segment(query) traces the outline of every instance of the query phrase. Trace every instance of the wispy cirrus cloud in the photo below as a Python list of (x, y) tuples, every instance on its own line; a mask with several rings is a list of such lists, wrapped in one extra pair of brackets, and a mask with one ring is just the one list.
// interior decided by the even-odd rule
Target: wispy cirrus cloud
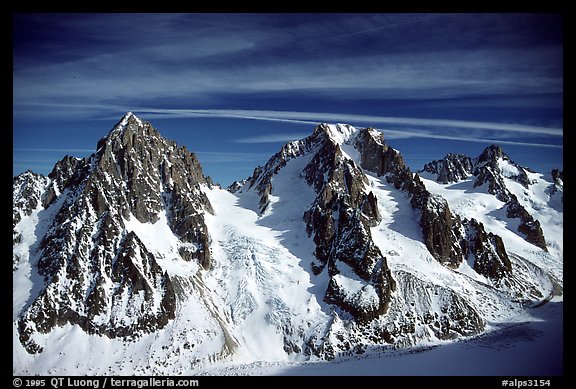
[[(281, 93), (291, 97), (316, 96), (326, 99), (386, 98), (391, 99), (437, 99), (485, 96), (500, 96), (562, 93), (563, 49), (558, 42), (544, 40), (525, 26), (535, 16), (505, 15), (352, 15), (340, 16), (248, 15), (111, 14), (106, 16), (90, 15), (19, 15), (15, 16), (14, 69), (14, 106), (17, 115), (28, 107), (40, 107), (47, 101), (55, 103), (54, 110), (45, 109), (37, 114), (72, 115), (77, 102), (93, 107), (93, 113), (101, 113), (97, 106), (134, 104), (149, 105), (164, 99), (182, 99), (194, 103), (204, 103), (224, 98), (237, 99), (242, 96)], [(539, 45), (529, 45), (521, 39), (526, 35), (538, 38)], [(146, 34), (130, 26), (146, 25)], [(35, 114), (34, 110), (27, 109), (26, 115)]]
[(178, 117), (196, 117), (200, 116), (213, 117), (221, 117), (266, 120), (289, 121), (297, 123), (309, 124), (321, 122), (339, 122), (343, 123), (368, 122), (383, 124), (395, 124), (428, 127), (429, 126), (474, 129), (483, 129), (530, 134), (537, 134), (555, 136), (563, 136), (563, 129), (520, 124), (442, 119), (420, 118), (391, 117), (372, 115), (343, 114), (316, 112), (282, 111), (260, 110), (205, 109), (192, 110), (186, 109), (164, 109), (140, 108), (139, 111), (145, 113), (157, 113), (174, 115)]
[(69, 148), (14, 148), (12, 149), (16, 152), (28, 152), (57, 153), (78, 152), (82, 153), (89, 152), (93, 152), (96, 150), (92, 149)]
[(383, 129), (378, 129), (384, 132), (388, 139), (394, 139), (411, 138), (409, 137), (460, 141), (487, 144), (505, 144), (519, 146), (540, 147), (545, 148), (562, 149), (563, 145), (534, 142), (530, 142), (496, 139), (491, 139), (471, 136), (467, 136), (445, 135), (419, 131), (400, 131)]
[(291, 134), (272, 134), (262, 135), (250, 137), (235, 139), (234, 142), (237, 143), (283, 143), (304, 138), (310, 134), (308, 133), (293, 133)]
[[(563, 137), (563, 129), (522, 124), (423, 118), (389, 117), (372, 115), (340, 114), (317, 112), (278, 111), (250, 110), (224, 110), (220, 109), (208, 110), (164, 109), (140, 108), (142, 113), (168, 115), (181, 118), (214, 117), (272, 121), (286, 122), (309, 125), (325, 122), (331, 122), (377, 126), (384, 124), (424, 129), (419, 132), (409, 128), (397, 129), (387, 129), (385, 134), (395, 137), (415, 137), (458, 140), (465, 141), (492, 142), (496, 141), (476, 136), (484, 130), (506, 133), (539, 136)], [(297, 134), (267, 134), (262, 136), (237, 139), (236, 143), (254, 143), (296, 139)], [(444, 134), (445, 129), (466, 130), (458, 132), (467, 136)], [(537, 143), (506, 141), (517, 144), (545, 146), (545, 144)], [(556, 144), (549, 147), (558, 147)]]
[[(408, 99), (425, 97), (430, 99), (519, 94), (550, 93), (562, 93), (561, 62), (561, 47), (544, 50), (528, 50), (440, 52), (435, 52), (343, 58), (337, 60), (321, 58), (282, 61), (275, 63), (244, 62), (231, 65), (218, 64), (206, 69), (203, 65), (183, 66), (167, 71), (171, 66), (170, 61), (162, 59), (136, 61), (135, 58), (155, 58), (155, 53), (113, 53), (45, 66), (41, 70), (34, 68), (16, 68), (14, 74), (14, 100), (17, 107), (47, 101), (59, 102), (71, 105), (79, 99), (96, 105), (112, 101), (122, 104), (129, 100), (138, 100), (141, 104), (164, 98), (185, 98), (190, 101), (199, 102), (224, 96), (281, 93), (297, 96), (318, 96), (331, 99), (372, 97), (380, 98)], [(559, 65), (544, 64), (539, 58), (552, 56), (559, 57)]]
[(269, 159), (270, 155), (266, 153), (262, 153), (238, 152), (229, 151), (225, 152), (205, 151), (195, 151), (194, 153), (198, 156), (202, 163), (220, 163), (225, 164), (241, 162), (247, 162), (252, 163), (255, 161), (259, 161)]
[[(247, 123), (244, 131), (236, 131), (245, 123), (226, 121), (214, 123), (221, 136), (213, 146), (212, 131), (186, 131), (182, 122), (175, 132), (182, 142), (210, 150), (221, 147), (223, 155), (204, 154), (211, 162), (243, 160), (248, 165), (252, 156), (234, 155), (238, 143), (244, 143), (249, 150), (263, 149), (273, 151), (274, 144), (301, 134), (298, 125), (311, 126), (323, 122), (370, 126), (384, 130), (387, 138), (449, 139), (472, 142), (494, 141), (543, 147), (558, 147), (562, 134), (563, 62), (563, 16), (551, 14), (221, 14), (13, 14), (13, 105), (15, 146), (55, 146), (70, 150), (93, 143), (86, 138), (98, 132), (98, 120), (115, 121), (126, 111), (135, 111), (145, 119), (210, 118), (268, 121), (270, 125)], [(63, 136), (54, 142), (61, 126), (85, 141), (79, 143)], [(554, 127), (530, 126), (525, 123), (555, 123)], [(476, 120), (451, 120), (464, 117)]]
[(334, 99), (363, 97), (404, 99), (461, 97), (542, 93), (562, 93), (563, 52), (558, 18), (553, 15), (507, 14), (245, 14), (123, 14), (18, 14), (14, 16), (14, 96), (15, 108), (48, 101), (70, 104), (68, 112), (73, 111), (73, 103), (81, 101), (95, 105), (104, 103), (124, 105), (128, 101), (144, 104), (160, 99), (184, 99), (196, 102), (241, 94), (289, 93), (294, 96), (313, 95)]

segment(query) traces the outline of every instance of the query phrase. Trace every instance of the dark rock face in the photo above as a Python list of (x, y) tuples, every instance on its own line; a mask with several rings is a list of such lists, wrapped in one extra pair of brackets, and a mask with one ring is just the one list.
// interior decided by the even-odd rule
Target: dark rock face
[[(312, 207), (304, 215), (308, 234), (313, 237), (316, 246), (315, 255), (319, 262), (313, 269), (318, 275), (327, 266), (331, 278), (325, 298), (326, 302), (336, 305), (353, 315), (358, 321), (368, 322), (386, 311), (394, 286), (394, 282), (384, 257), (371, 238), (370, 227), (378, 224), (380, 220), (375, 198), (372, 192), (366, 193), (363, 188), (367, 183), (363, 173), (354, 162), (343, 157), (338, 145), (326, 141), (324, 145), (303, 171), (304, 177), (309, 184), (315, 187), (318, 195)], [(339, 285), (335, 276), (340, 273), (341, 263), (349, 266), (356, 275), (366, 282), (365, 288), (374, 288), (376, 297), (371, 304), (363, 305), (360, 296), (352, 297)], [(326, 183), (320, 179), (325, 173), (329, 178)]]
[[(77, 260), (67, 266), (66, 270), (52, 275), (53, 280), (38, 298), (19, 320), (20, 339), (29, 352), (40, 351), (29, 335), (35, 331), (46, 333), (56, 326), (61, 326), (67, 323), (78, 324), (86, 333), (105, 335), (112, 338), (117, 337), (131, 338), (164, 327), (174, 316), (176, 307), (174, 291), (169, 276), (163, 272), (156, 262), (153, 255), (149, 253), (134, 233), (129, 233), (120, 240), (115, 261), (108, 257), (102, 270), (90, 274), (82, 273), (82, 264)], [(72, 294), (65, 300), (67, 291), (63, 290), (61, 284), (53, 279), (65, 277), (71, 285)], [(88, 281), (92, 286), (86, 298), (83, 284)], [(92, 265), (98, 259), (97, 254), (92, 252)], [(68, 301), (68, 304), (52, 304), (55, 301)], [(107, 285), (111, 281), (114, 287)], [(98, 238), (104, 238), (102, 233)]]
[[(482, 154), (478, 158), (475, 168), (475, 172), (481, 173), (484, 167), (489, 166), (494, 172), (498, 172), (503, 177), (509, 178), (519, 183), (526, 188), (533, 183), (529, 178), (527, 173), (532, 171), (515, 163), (506, 155), (500, 146), (495, 145), (491, 145), (484, 150)], [(500, 161), (510, 166), (511, 170), (503, 170), (499, 164)], [(477, 186), (482, 185), (479, 181)]]
[[(551, 172), (551, 176), (553, 180), (554, 184), (550, 186), (549, 191), (548, 191), (550, 195), (554, 195), (556, 192), (561, 191), (563, 192), (563, 171), (561, 171), (557, 169), (553, 169)], [(562, 200), (563, 202), (563, 198), (562, 196)]]
[(505, 277), (512, 274), (512, 265), (509, 259), (501, 237), (492, 233), (486, 233), (483, 224), (474, 219), (469, 220), (465, 219), (463, 223), (468, 241), (468, 253), (474, 257), (474, 263), (473, 267), (476, 272), (483, 275), (497, 283)]
[(474, 170), (474, 176), (476, 176), (474, 183), (474, 187), (479, 187), (488, 184), (488, 192), (496, 196), (497, 199), (505, 203), (510, 200), (510, 193), (506, 187), (500, 168), (498, 165), (498, 159), (501, 159), (504, 154), (501, 148), (493, 145), (485, 149), (483, 153), (480, 156)]
[(135, 218), (142, 223), (157, 223), (164, 211), (170, 228), (183, 243), (179, 250), (183, 260), (196, 260), (207, 270), (210, 266), (209, 236), (202, 212), (213, 212), (210, 204), (199, 185), (206, 184), (201, 167), (194, 154), (170, 141), (165, 140), (149, 123), (142, 122), (129, 112), (105, 138), (99, 141), (97, 151), (88, 159), (65, 158), (57, 163), (49, 177), (50, 181), (42, 198), (44, 207), (50, 207), (57, 199), (62, 198), (62, 204), (40, 244), (38, 271), (45, 281), (44, 288), (21, 317), (19, 323), (21, 341), (30, 353), (42, 351), (33, 342), (33, 332), (46, 333), (54, 327), (68, 323), (77, 324), (87, 332), (114, 337), (137, 337), (142, 333), (151, 332), (163, 327), (175, 316), (175, 295), (169, 275), (162, 271), (155, 258), (135, 234), (126, 230), (124, 220)]
[[(386, 176), (386, 180), (397, 188), (406, 191), (411, 197), (411, 205), (421, 212), (420, 223), (424, 237), (425, 244), (432, 255), (440, 262), (456, 268), (463, 258), (460, 230), (460, 220), (451, 213), (447, 203), (443, 198), (428, 192), (417, 174), (413, 175), (398, 152), (385, 144), (382, 133), (363, 128), (357, 137), (356, 144), (362, 155), (361, 166), (365, 169), (375, 173), (379, 176)], [(370, 156), (364, 157), (365, 152)]]
[[(520, 203), (515, 195), (508, 190), (504, 179), (510, 179), (520, 184), (527, 189), (532, 182), (527, 173), (531, 171), (520, 166), (511, 160), (499, 145), (491, 145), (484, 150), (478, 158), (472, 159), (461, 154), (449, 154), (443, 159), (425, 165), (423, 171), (438, 175), (436, 181), (442, 183), (456, 182), (467, 178), (472, 174), (474, 178), (474, 187), (488, 186), (488, 192), (506, 204), (506, 212), (508, 218), (520, 218), (518, 230), (527, 241), (546, 251), (547, 251), (546, 241), (539, 222), (532, 217), (529, 213)], [(555, 177), (559, 177), (558, 172)]]
[(227, 188), (226, 189), (231, 193), (235, 193), (241, 190), (244, 185), (246, 184), (247, 180), (243, 180), (239, 181), (235, 181)]
[(51, 180), (43, 199), (43, 204), (44, 208), (47, 208), (58, 198), (59, 194), (70, 188), (80, 185), (83, 178), (88, 173), (89, 167), (88, 161), (85, 159), (77, 158), (69, 156), (65, 156), (62, 160), (57, 162), (52, 171), (47, 177)]
[[(362, 130), (357, 139), (357, 143), (362, 151), (368, 150), (372, 155), (379, 156), (384, 162), (374, 158), (364, 158), (362, 167), (379, 175), (385, 175), (387, 180), (397, 188), (406, 191), (411, 197), (411, 206), (421, 212), (420, 222), (425, 244), (431, 254), (441, 263), (449, 267), (455, 268), (471, 254), (475, 257), (474, 269), (479, 273), (497, 281), (511, 272), (511, 264), (508, 258), (501, 237), (485, 232), (482, 224), (474, 220), (462, 222), (458, 216), (452, 214), (447, 202), (441, 196), (432, 194), (427, 190), (417, 174), (413, 175), (394, 150), (386, 146), (381, 133)], [(449, 154), (446, 159), (426, 165), (425, 171), (439, 175), (439, 181), (451, 182), (466, 178), (472, 173), (474, 164), (471, 159), (459, 154)], [(502, 149), (495, 147), (486, 151), (480, 159), (483, 163), (489, 161), (489, 156), (503, 156)], [(522, 215), (527, 220), (526, 229), (535, 236), (530, 238), (536, 241), (538, 223), (528, 219), (531, 215)], [(487, 175), (495, 172), (489, 168), (484, 170)], [(507, 191), (500, 191), (510, 197), (514, 196)], [(493, 176), (501, 179), (499, 175), (494, 174)], [(503, 181), (501, 188), (505, 188)]]
[(532, 215), (519, 203), (515, 195), (511, 194), (510, 199), (506, 207), (506, 216), (510, 218), (516, 218), (520, 219), (520, 223), (518, 227), (519, 232), (524, 235), (526, 241), (546, 251), (548, 251), (545, 238), (539, 221), (534, 219)]
[[(349, 313), (360, 323), (367, 323), (386, 311), (395, 284), (385, 258), (372, 240), (370, 227), (377, 225), (381, 219), (377, 207), (377, 200), (372, 192), (366, 192), (367, 179), (355, 162), (345, 157), (340, 147), (329, 135), (329, 128), (325, 125), (319, 125), (313, 134), (303, 140), (287, 144), (262, 168), (257, 168), (248, 182), (249, 188), (254, 187), (261, 197), (261, 211), (265, 211), (268, 201), (268, 197), (273, 190), (271, 179), (289, 160), (312, 152), (315, 154), (301, 173), (301, 177), (315, 190), (317, 196), (311, 207), (303, 216), (308, 234), (312, 237), (316, 247), (314, 254), (318, 262), (311, 268), (315, 275), (327, 270), (331, 278), (324, 299), (328, 303), (335, 305)], [(345, 288), (345, 280), (341, 274), (342, 270), (350, 271), (365, 285), (362, 290), (353, 292)]]
[[(478, 159), (478, 163), (473, 174), (476, 176), (474, 187), (478, 187), (488, 183), (488, 192), (495, 195), (499, 200), (506, 203), (506, 213), (507, 217), (520, 219), (518, 230), (525, 238), (529, 242), (546, 251), (547, 247), (544, 235), (539, 222), (533, 218), (531, 214), (521, 205), (516, 196), (508, 190), (504, 182), (504, 177), (509, 178), (528, 188), (531, 182), (524, 168), (514, 163), (503, 151), (499, 146), (492, 145), (484, 150)], [(500, 166), (499, 161), (511, 167), (509, 171), (503, 171)]]
[(441, 160), (432, 161), (424, 166), (423, 171), (438, 175), (437, 182), (446, 184), (459, 181), (465, 179), (472, 174), (474, 165), (472, 159), (466, 155), (449, 153)]
[(421, 194), (415, 194), (412, 198), (412, 205), (421, 210), (421, 225), (425, 243), (428, 249), (435, 258), (441, 263), (450, 267), (458, 267), (463, 259), (463, 238), (461, 234), (461, 223), (459, 217), (452, 214), (445, 199), (440, 196), (432, 194), (426, 191)]
[[(508, 202), (510, 198), (510, 194), (504, 183), (503, 178), (509, 178), (519, 183), (526, 188), (532, 183), (527, 174), (527, 169), (520, 166), (512, 161), (504, 152), (500, 146), (493, 145), (486, 148), (482, 154), (478, 158), (474, 171), (474, 175), (477, 176), (473, 187), (481, 186), (488, 181), (489, 187), (489, 193), (493, 194), (500, 200), (504, 202)], [(504, 165), (508, 165), (509, 169), (502, 170)], [(504, 164), (501, 167), (500, 162)]]
[(398, 174), (407, 168), (400, 153), (394, 149), (386, 145), (384, 141), (384, 134), (370, 128), (361, 129), (355, 140), (355, 147), (360, 151), (361, 159), (360, 163), (363, 168), (376, 174), (382, 176), (388, 173), (393, 173)]

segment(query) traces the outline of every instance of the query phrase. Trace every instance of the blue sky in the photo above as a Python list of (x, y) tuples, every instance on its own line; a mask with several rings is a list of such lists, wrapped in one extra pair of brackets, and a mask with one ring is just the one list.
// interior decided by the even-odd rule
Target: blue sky
[(224, 185), (249, 176), (257, 165), (261, 165), (287, 141), (308, 136), (318, 122), (347, 123), (357, 126), (371, 126), (382, 130), (389, 144), (400, 150), (413, 171), (421, 169), (423, 164), (453, 151), (477, 157), (488, 144), (499, 143), (514, 161), (543, 173), (563, 166), (563, 28), (561, 14), (385, 14), (285, 14), (128, 14), (13, 14), (13, 175), (29, 169), (48, 175), (56, 161), (67, 155), (87, 157), (127, 110), (150, 122), (165, 136), (197, 153), (206, 173)]

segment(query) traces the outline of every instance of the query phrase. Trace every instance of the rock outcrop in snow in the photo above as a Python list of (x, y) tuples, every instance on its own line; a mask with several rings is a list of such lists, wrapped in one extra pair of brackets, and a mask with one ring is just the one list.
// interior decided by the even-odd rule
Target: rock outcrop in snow
[(487, 191), (506, 204), (506, 214), (508, 218), (517, 218), (520, 222), (517, 229), (525, 238), (529, 242), (547, 251), (546, 241), (539, 222), (535, 220), (519, 201), (516, 195), (507, 188), (506, 180), (512, 181), (527, 189), (532, 183), (528, 175), (529, 170), (513, 162), (504, 152), (500, 146), (492, 145), (484, 150), (479, 157), (474, 159), (460, 154), (448, 154), (444, 159), (431, 162), (425, 165), (422, 171), (437, 175), (436, 182), (443, 183), (457, 182), (474, 176), (474, 187), (480, 187), (487, 186)]
[[(161, 137), (153, 127), (129, 112), (97, 145), (97, 151), (88, 158), (64, 157), (46, 178), (28, 171), (13, 180), (14, 345), (15, 371), (24, 372), (39, 358), (49, 358), (62, 334), (116, 350), (110, 356), (115, 362), (100, 361), (102, 374), (115, 363), (125, 372), (177, 374), (223, 359), (248, 361), (329, 359), (387, 348), (416, 345), (424, 341), (448, 340), (482, 333), (489, 323), (500, 323), (521, 312), (524, 305), (538, 304), (562, 290), (562, 172), (556, 171), (546, 179), (511, 162), (499, 147), (490, 147), (476, 160), (455, 153), (427, 165), (422, 173), (412, 173), (398, 151), (387, 145), (382, 132), (369, 128), (321, 124), (306, 138), (286, 144), (248, 179), (235, 182), (226, 192), (204, 175), (199, 161), (187, 149)], [(141, 361), (127, 363), (125, 357), (136, 350), (147, 350)], [(62, 346), (63, 354), (57, 361), (77, 357)], [(459, 181), (469, 182), (461, 190), (450, 184)]]
[[(260, 204), (262, 212), (266, 209), (269, 195), (273, 192), (273, 177), (290, 159), (312, 154), (311, 160), (299, 174), (314, 190), (317, 196), (311, 207), (302, 216), (308, 233), (316, 245), (314, 254), (317, 262), (312, 264), (312, 272), (317, 275), (324, 271), (328, 272), (330, 279), (324, 298), (327, 303), (336, 305), (353, 316), (359, 322), (367, 323), (385, 312), (395, 285), (385, 258), (370, 237), (370, 229), (380, 221), (374, 194), (366, 190), (367, 181), (359, 166), (343, 152), (337, 139), (340, 133), (327, 125), (320, 125), (315, 129), (313, 134), (301, 141), (287, 144), (261, 168), (257, 168), (249, 181), (249, 189), (254, 187), (261, 199)], [(350, 284), (361, 283), (361, 288), (351, 288)], [(341, 275), (343, 270), (347, 275)]]
[(422, 171), (425, 171), (437, 175), (437, 182), (443, 183), (445, 184), (459, 181), (465, 179), (472, 174), (474, 168), (474, 164), (471, 158), (462, 154), (448, 153), (444, 159), (433, 161), (425, 165)]
[[(369, 328), (375, 343), (394, 342), (397, 337), (410, 337), (416, 326), (425, 326), (442, 338), (448, 337), (447, 333), (463, 335), (479, 333), (484, 327), (484, 323), (472, 306), (449, 290), (441, 288), (446, 300), (459, 302), (443, 312), (429, 312), (430, 318), (425, 321), (415, 322), (409, 316), (396, 317), (394, 331), (384, 330), (391, 324), (385, 318), (397, 284), (384, 256), (374, 241), (370, 231), (382, 221), (376, 197), (370, 189), (366, 170), (384, 178), (398, 190), (406, 192), (411, 197), (411, 205), (420, 212), (420, 223), (426, 246), (434, 258), (444, 265), (455, 268), (466, 258), (468, 242), (459, 218), (452, 215), (446, 201), (440, 196), (429, 193), (418, 176), (411, 173), (399, 152), (386, 145), (382, 133), (368, 128), (358, 130), (348, 126), (323, 124), (317, 127), (311, 136), (301, 141), (288, 144), (263, 167), (255, 170), (245, 191), (256, 190), (260, 198), (260, 211), (265, 211), (270, 197), (274, 192), (274, 177), (290, 159), (310, 155), (310, 161), (299, 174), (315, 191), (316, 197), (310, 208), (302, 215), (315, 246), (312, 272), (316, 277), (327, 271), (330, 278), (323, 298), (326, 303), (334, 305), (353, 317), (352, 321), (336, 318), (334, 322), (346, 327), (347, 336), (334, 337), (328, 336), (308, 347), (314, 355), (328, 357), (338, 350), (349, 350), (365, 342), (360, 336), (355, 343), (351, 324)], [(479, 246), (475, 252), (480, 256), (489, 256), (484, 252), (485, 246)]]
[(162, 138), (151, 125), (128, 113), (97, 146), (97, 151), (87, 159), (67, 157), (58, 162), (49, 176), (49, 185), (41, 197), (43, 208), (56, 207), (55, 214), (47, 231), (41, 238), (39, 243), (37, 268), (45, 283), (38, 295), (22, 315), (19, 322), (20, 339), (30, 353), (42, 351), (34, 342), (34, 332), (45, 333), (65, 323), (78, 324), (85, 332), (115, 337), (136, 337), (165, 326), (175, 313), (175, 297), (170, 278), (143, 244), (137, 235), (126, 228), (126, 220), (134, 219), (141, 223), (156, 223), (165, 212), (171, 231), (183, 242), (179, 248), (182, 261), (197, 261), (205, 268), (210, 268), (209, 236), (202, 213), (211, 211), (210, 203), (199, 186), (204, 180), (201, 167), (195, 156), (184, 148)]
[(400, 153), (385, 144), (383, 134), (372, 129), (362, 129), (355, 143), (361, 154), (361, 166), (365, 169), (374, 173), (378, 176), (385, 176), (386, 180), (397, 188), (405, 191), (411, 196), (411, 205), (420, 212), (420, 223), (427, 248), (439, 262), (455, 267), (463, 260), (462, 243), (462, 237), (460, 233), (460, 220), (452, 215), (446, 201), (440, 196), (428, 192), (417, 174), (413, 174), (403, 160)]
[[(34, 210), (38, 209), (45, 201), (46, 197), (46, 188), (50, 180), (43, 176), (30, 171), (27, 171), (14, 178), (13, 183), (13, 246), (22, 242), (22, 234), (16, 228), (23, 218), (31, 216)], [(21, 259), (19, 253), (13, 252), (13, 270), (16, 270)]]
[(466, 233), (468, 245), (465, 251), (474, 258), (473, 269), (478, 273), (497, 283), (504, 278), (512, 274), (512, 266), (507, 254), (504, 244), (501, 237), (492, 233), (487, 233), (484, 228), (483, 224), (472, 218), (469, 220), (465, 219), (463, 223)]

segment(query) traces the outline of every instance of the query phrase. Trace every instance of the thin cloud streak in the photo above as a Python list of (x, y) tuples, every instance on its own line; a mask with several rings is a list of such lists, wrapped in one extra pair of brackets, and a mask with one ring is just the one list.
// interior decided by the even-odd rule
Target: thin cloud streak
[(304, 133), (295, 133), (291, 134), (274, 134), (257, 136), (237, 139), (233, 142), (238, 143), (252, 143), (250, 144), (259, 143), (270, 143), (287, 142), (304, 138), (310, 134)]
[(327, 121), (345, 123), (361, 122), (418, 126), (425, 127), (444, 127), (464, 129), (489, 130), (563, 137), (563, 129), (515, 124), (439, 119), (408, 118), (347, 114), (341, 114), (314, 112), (245, 110), (197, 110), (175, 109), (158, 109), (142, 108), (138, 111), (145, 113), (153, 113), (172, 114), (178, 117), (193, 117), (198, 116), (215, 117), (292, 122), (306, 124), (316, 124)]
[(388, 136), (391, 139), (396, 139), (412, 137), (449, 140), (469, 142), (491, 144), (505, 144), (519, 146), (541, 147), (546, 148), (550, 148), (563, 149), (563, 145), (559, 145), (538, 143), (534, 143), (514, 141), (497, 140), (471, 137), (464, 137), (441, 135), (411, 131), (400, 131), (376, 129), (386, 134), (398, 135), (396, 137)]
[(13, 148), (14, 151), (35, 152), (88, 152), (93, 152), (96, 150), (92, 149), (71, 149), (45, 148)]
[(229, 152), (198, 151), (193, 151), (203, 163), (207, 162), (214, 163), (220, 163), (243, 162), (252, 162), (260, 160), (265, 160), (270, 157), (268, 154), (262, 153)]
[[(231, 110), (196, 110), (174, 109), (158, 109), (142, 108), (138, 110), (147, 113), (151, 112), (168, 116), (184, 118), (199, 117), (224, 117), (228, 118), (290, 122), (300, 124), (311, 124), (315, 125), (328, 119), (332, 119), (337, 122), (353, 123), (354, 121), (418, 126), (437, 130), (437, 127), (446, 127), (471, 130), (498, 130), (496, 131), (563, 137), (563, 129), (513, 124), (456, 120), (386, 117), (359, 115), (303, 112), (285, 111)], [(413, 137), (483, 143), (493, 143), (535, 147), (563, 149), (562, 145), (490, 139), (472, 136), (458, 136), (411, 130), (379, 129), (390, 139), (397, 139)], [(269, 143), (305, 138), (306, 134), (271, 134), (260, 136), (236, 139), (234, 143)], [(293, 118), (320, 119), (315, 121), (292, 119)]]

